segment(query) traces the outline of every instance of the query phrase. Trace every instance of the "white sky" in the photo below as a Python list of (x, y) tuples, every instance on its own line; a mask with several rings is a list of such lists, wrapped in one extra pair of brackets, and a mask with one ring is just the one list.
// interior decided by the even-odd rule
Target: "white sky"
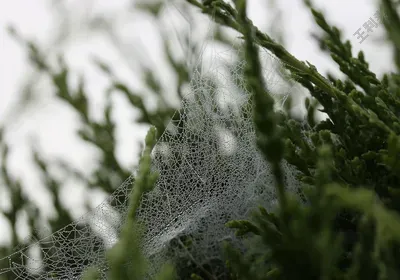
[[(29, 152), (33, 137), (37, 138), (40, 149), (47, 156), (57, 156), (68, 160), (77, 168), (82, 170), (96, 162), (94, 151), (88, 149), (76, 135), (76, 116), (59, 103), (50, 98), (52, 92), (45, 83), (37, 85), (38, 98), (40, 105), (33, 108), (13, 125), (12, 130), (7, 136), (7, 140), (12, 143), (11, 166), (12, 170), (25, 184), (26, 190), (47, 213), (51, 213), (51, 208), (30, 161)], [(0, 122), (4, 121), (6, 115), (11, 113), (12, 105), (20, 94), (22, 78), (29, 72), (25, 50), (6, 33), (5, 28), (9, 23), (15, 26), (25, 37), (37, 39), (39, 43), (46, 43), (53, 31), (52, 27), (57, 20), (51, 16), (48, 0), (29, 0), (0, 0)], [(377, 38), (384, 31), (381, 25), (361, 45), (352, 34), (377, 11), (374, 1), (356, 0), (320, 0), (314, 2), (329, 14), (328, 18), (344, 31), (344, 36), (352, 42), (354, 51), (363, 50), (372, 69), (379, 74), (392, 68), (390, 49), (381, 43), (375, 43), (373, 37)], [(122, 77), (133, 86), (137, 86), (134, 77), (109, 43), (98, 37), (87, 37), (83, 31), (77, 43), (66, 47), (67, 60), (73, 69), (85, 75), (90, 98), (94, 105), (94, 112), (101, 113), (102, 99), (101, 94), (107, 85), (107, 80), (91, 67), (88, 54), (98, 54), (116, 68)], [(323, 73), (334, 65), (326, 55), (322, 56), (313, 40), (309, 36), (309, 32), (316, 29), (309, 12), (305, 10), (300, 0), (282, 0), (278, 3), (282, 9), (286, 44), (290, 52), (300, 59), (312, 62)], [(129, 125), (133, 116), (123, 105), (123, 100), (118, 100), (119, 107), (115, 117), (121, 122), (117, 137), (121, 143), (118, 156), (128, 167), (137, 161), (138, 141), (144, 138), (147, 128)], [(134, 40), (138, 41), (151, 53), (158, 50), (149, 49), (158, 38), (151, 34), (152, 25), (146, 17), (138, 16), (133, 23), (125, 26), (119, 31)], [(85, 19), (85, 13), (123, 13), (126, 1), (74, 1), (70, 0), (71, 7), (80, 11), (81, 17)], [(71, 181), (64, 191), (66, 203), (77, 217), (83, 213), (82, 200), (87, 198), (82, 191), (82, 186)], [(263, 24), (269, 21), (264, 0), (252, 0), (249, 13), (255, 24)], [(8, 239), (6, 226), (0, 214), (0, 242)], [(0, 208), (6, 207), (4, 190), (0, 185)], [(94, 205), (101, 202), (102, 196), (90, 198)], [(79, 21), (74, 23), (76, 29), (79, 29)]]

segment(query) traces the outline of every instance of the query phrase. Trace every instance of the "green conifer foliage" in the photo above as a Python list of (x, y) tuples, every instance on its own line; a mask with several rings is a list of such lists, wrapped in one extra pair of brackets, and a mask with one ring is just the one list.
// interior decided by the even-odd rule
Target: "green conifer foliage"
[[(397, 190), (399, 185), (397, 168), (399, 151), (396, 144), (399, 140), (397, 97), (397, 90), (389, 85), (397, 80), (397, 74), (388, 74), (379, 79), (369, 69), (362, 52), (353, 58), (350, 41), (342, 42), (340, 30), (328, 24), (323, 14), (313, 8), (311, 1), (305, 1), (317, 23), (324, 32), (319, 43), (330, 55), (347, 77), (345, 81), (320, 75), (312, 64), (299, 61), (268, 36), (259, 31), (245, 16), (245, 1), (235, 1), (236, 9), (223, 1), (206, 1), (202, 3), (192, 0), (187, 0), (209, 14), (216, 15), (215, 20), (242, 33), (245, 39), (248, 68), (247, 77), (256, 99), (254, 119), (261, 139), (259, 143), (261, 150), (272, 164), (280, 160), (281, 145), (285, 144), (285, 158), (304, 173), (300, 179), (305, 185), (306, 204), (300, 203), (282, 190), (278, 170), (276, 174), (277, 187), (280, 194), (280, 210), (276, 216), (262, 209), (255, 216), (255, 222), (243, 221), (229, 222), (228, 226), (237, 228), (240, 235), (249, 232), (259, 236), (267, 249), (259, 257), (271, 265), (267, 271), (255, 267), (250, 255), (244, 258), (228, 246), (228, 251), (232, 258), (230, 265), (236, 276), (241, 279), (257, 278), (262, 279), (399, 279), (399, 268), (395, 265), (399, 249), (399, 222)], [(312, 104), (307, 100), (308, 117), (307, 142), (300, 138), (299, 123), (287, 118), (280, 122), (272, 122), (274, 114), (260, 77), (256, 46), (267, 49), (278, 57), (296, 80), (309, 90), (312, 97), (320, 104), (329, 118), (316, 124), (312, 116), (316, 103)], [(395, 43), (397, 14), (391, 1), (383, 1), (382, 6), (390, 16), (385, 23), (390, 39)], [(285, 137), (276, 138), (274, 131), (282, 130)]]
[[(388, 73), (379, 78), (371, 71), (363, 53), (353, 54), (350, 42), (343, 39), (340, 30), (328, 23), (323, 13), (315, 9), (311, 1), (304, 1), (323, 34), (316, 37), (321, 49), (329, 54), (347, 78), (342, 80), (329, 75), (325, 78), (311, 63), (300, 61), (292, 55), (280, 44), (254, 26), (246, 14), (246, 0), (235, 0), (233, 5), (221, 0), (185, 0), (212, 18), (218, 24), (235, 30), (243, 36), (246, 67), (243, 74), (254, 101), (253, 116), (258, 138), (257, 144), (265, 159), (270, 162), (275, 179), (279, 203), (277, 211), (271, 212), (261, 207), (247, 220), (229, 221), (226, 226), (236, 230), (236, 234), (248, 242), (244, 252), (227, 243), (225, 247), (226, 264), (209, 262), (208, 266), (197, 264), (187, 254), (188, 269), (193, 270), (191, 279), (277, 279), (281, 280), (310, 279), (390, 279), (400, 279), (400, 160), (400, 79), (398, 73)], [(156, 131), (153, 127), (146, 138), (146, 144), (129, 202), (129, 212), (117, 243), (107, 254), (110, 266), (109, 279), (145, 279), (147, 266), (139, 248), (140, 227), (135, 215), (141, 194), (151, 190), (158, 176), (150, 171), (150, 153), (156, 141)], [(57, 96), (72, 106), (80, 115), (84, 126), (78, 135), (103, 151), (102, 167), (117, 173), (119, 178), (126, 178), (129, 174), (118, 163), (114, 156), (113, 124), (110, 120), (111, 105), (105, 110), (105, 122), (100, 124), (87, 118), (87, 103), (82, 86), (72, 92), (65, 81), (69, 70), (61, 63), (61, 71), (50, 70), (33, 44), (29, 44), (33, 60), (40, 71), (48, 71), (58, 91)], [(272, 52), (286, 69), (290, 77), (309, 91), (310, 97), (304, 102), (307, 110), (306, 124), (291, 117), (289, 110), (279, 112), (274, 110), (275, 101), (261, 75), (260, 48)], [(112, 89), (124, 94), (130, 104), (142, 113), (139, 122), (153, 124), (160, 134), (164, 132), (166, 120), (172, 115), (174, 108), (165, 105), (156, 112), (149, 112), (139, 94), (134, 93), (121, 82), (113, 79)], [(389, 16), (383, 20), (389, 40), (393, 44), (396, 67), (400, 68), (400, 21), (395, 0), (381, 0), (381, 9)], [(302, 172), (299, 178), (303, 185), (300, 198), (286, 191), (281, 164), (284, 159)], [(18, 181), (11, 180), (6, 167), (2, 167), (2, 177), (13, 190), (13, 209), (6, 215), (13, 226), (22, 198)], [(187, 70), (168, 53), (171, 64), (178, 76), (178, 94), (190, 76)], [(176, 275), (172, 265), (166, 265), (156, 279), (186, 278), (190, 273), (183, 271)], [(95, 181), (88, 185), (100, 185), (110, 193), (115, 185), (98, 171)], [(150, 70), (145, 77), (149, 87), (159, 93), (160, 87)], [(227, 266), (231, 274), (219, 276), (212, 274), (210, 266)], [(314, 116), (318, 105), (329, 118), (318, 122)], [(171, 244), (190, 247), (190, 236), (185, 236)], [(94, 268), (87, 271), (84, 280), (97, 279), (99, 271)], [(143, 6), (157, 16), (160, 10), (158, 5)], [(37, 156), (36, 161), (46, 175), (46, 164)], [(63, 222), (71, 219), (60, 205), (56, 209), (65, 216)], [(99, 66), (112, 77), (110, 70), (99, 62)], [(7, 147), (2, 145), (2, 154), (6, 162)], [(55, 186), (56, 182), (47, 176), (48, 186)], [(18, 243), (14, 230), (13, 244)]]

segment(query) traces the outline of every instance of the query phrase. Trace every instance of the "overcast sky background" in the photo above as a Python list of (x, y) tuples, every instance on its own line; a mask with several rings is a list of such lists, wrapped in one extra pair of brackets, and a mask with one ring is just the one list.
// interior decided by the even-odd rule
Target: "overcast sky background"
[[(11, 24), (27, 38), (35, 39), (41, 45), (47, 46), (60, 19), (54, 13), (48, 0), (15, 0), (11, 1), (0, 0), (0, 123), (13, 120), (12, 129), (7, 135), (7, 140), (11, 145), (11, 171), (22, 180), (26, 192), (30, 194), (44, 212), (50, 215), (52, 208), (31, 163), (30, 149), (34, 142), (48, 158), (57, 157), (66, 159), (81, 171), (87, 166), (92, 166), (96, 160), (93, 151), (88, 149), (75, 134), (77, 117), (53, 98), (51, 89), (45, 81), (36, 86), (36, 106), (31, 107), (20, 119), (10, 118), (15, 102), (21, 95), (21, 86), (24, 77), (33, 71), (28, 67), (26, 52), (6, 31), (6, 26)], [(116, 69), (119, 77), (134, 87), (139, 83), (110, 43), (100, 35), (90, 36), (79, 26), (92, 14), (106, 15), (118, 14), (118, 31), (131, 41), (139, 43), (131, 48), (137, 50), (141, 47), (147, 51), (136, 55), (146, 58), (146, 53), (161, 52), (155, 48), (153, 42), (159, 40), (148, 17), (136, 14), (134, 19), (124, 24), (126, 17), (133, 17), (126, 10), (129, 1), (118, 1), (100, 0), (84, 1), (70, 0), (65, 2), (70, 9), (75, 11), (78, 20), (72, 23), (74, 30), (81, 32), (73, 42), (63, 47), (69, 65), (74, 71), (84, 74), (94, 111), (102, 112), (102, 98), (101, 94), (108, 84), (106, 78), (93, 68), (88, 55), (98, 54)], [(377, 41), (383, 34), (384, 29), (381, 24), (361, 45), (353, 33), (377, 11), (375, 1), (355, 0), (319, 0), (314, 2), (327, 13), (328, 19), (344, 31), (344, 36), (352, 42), (354, 51), (364, 50), (372, 70), (379, 74), (393, 69), (391, 49), (385, 44)], [(285, 41), (287, 49), (298, 58), (312, 62), (323, 74), (329, 69), (334, 69), (334, 64), (326, 55), (322, 55), (315, 43), (310, 37), (310, 32), (316, 30), (310, 14), (304, 7), (301, 0), (277, 0), (283, 15)], [(137, 162), (138, 143), (144, 138), (147, 128), (142, 126), (132, 126), (131, 121), (134, 115), (123, 106), (123, 100), (117, 101), (119, 105), (115, 117), (121, 123), (116, 135), (121, 144), (117, 155), (126, 166), (131, 166)], [(71, 181), (65, 187), (64, 193), (65, 201), (75, 216), (79, 217), (83, 212), (83, 200), (88, 199), (81, 186)], [(249, 15), (256, 25), (275, 24), (270, 22), (266, 2), (262, 0), (250, 1)], [(0, 214), (0, 242), (6, 242), (9, 238), (7, 226)], [(8, 206), (4, 189), (0, 184), (0, 210)], [(99, 204), (105, 198), (101, 194), (91, 197), (92, 206)], [(157, 60), (151, 56), (148, 60)]]

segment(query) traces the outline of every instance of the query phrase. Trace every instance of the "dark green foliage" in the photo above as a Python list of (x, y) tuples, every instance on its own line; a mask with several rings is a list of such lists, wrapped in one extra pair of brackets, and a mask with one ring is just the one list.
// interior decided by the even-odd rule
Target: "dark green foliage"
[[(350, 41), (342, 42), (340, 30), (328, 24), (321, 12), (314, 10), (310, 1), (305, 1), (312, 13), (316, 22), (324, 32), (322, 36), (316, 36), (322, 49), (328, 52), (347, 78), (343, 81), (330, 76), (328, 80), (318, 73), (313, 65), (299, 61), (268, 36), (260, 32), (245, 18), (245, 1), (236, 1), (236, 9), (221, 1), (199, 2), (188, 0), (209, 14), (215, 15), (215, 20), (242, 33), (246, 42), (248, 70), (246, 74), (249, 85), (255, 97), (255, 122), (258, 129), (260, 149), (275, 168), (280, 202), (278, 216), (272, 216), (263, 209), (254, 216), (255, 224), (246, 221), (230, 222), (228, 226), (237, 228), (240, 235), (249, 232), (261, 237), (267, 249), (261, 257), (264, 263), (273, 264), (266, 272), (255, 268), (250, 256), (243, 257), (229, 248), (228, 254), (233, 262), (232, 270), (241, 279), (398, 279), (400, 271), (396, 265), (399, 248), (399, 209), (397, 189), (399, 185), (398, 170), (399, 113), (397, 88), (393, 86), (398, 79), (395, 73), (387, 74), (380, 80), (369, 69), (362, 52), (353, 58)], [(296, 121), (285, 118), (280, 123), (271, 108), (272, 99), (268, 98), (263, 85), (255, 45), (268, 49), (278, 57), (296, 80), (308, 89), (313, 99), (306, 99), (307, 119), (308, 124), (305, 128)], [(285, 146), (285, 159), (297, 167), (303, 174), (300, 179), (304, 184), (306, 203), (301, 203), (283, 190), (280, 182), (279, 163), (283, 143)], [(390, 16), (385, 23), (390, 38), (395, 43), (398, 17), (390, 1), (383, 1), (383, 7)], [(314, 112), (318, 104), (322, 105), (322, 111), (328, 115), (328, 119), (318, 123), (314, 120)], [(281, 127), (284, 137), (275, 137)], [(306, 139), (302, 136), (301, 129), (306, 130)]]
[[(187, 0), (222, 26), (234, 29), (243, 36), (246, 67), (243, 73), (254, 102), (254, 119), (260, 151), (271, 164), (276, 183), (279, 206), (274, 213), (261, 208), (247, 220), (228, 222), (227, 226), (236, 230), (237, 235), (249, 242), (244, 252), (227, 243), (225, 247), (226, 264), (212, 262), (199, 266), (189, 253), (177, 261), (187, 264), (187, 268), (176, 272), (183, 279), (302, 279), (400, 279), (400, 162), (400, 77), (398, 73), (388, 73), (379, 78), (371, 71), (363, 53), (353, 54), (350, 42), (343, 40), (340, 30), (327, 22), (323, 13), (315, 9), (310, 1), (304, 1), (321, 30), (321, 34), (314, 35), (321, 49), (329, 54), (347, 78), (342, 80), (330, 75), (323, 77), (311, 63), (298, 60), (281, 45), (255, 27), (247, 17), (245, 0), (236, 0), (234, 7), (221, 0)], [(90, 119), (83, 83), (74, 91), (67, 84), (68, 68), (61, 62), (61, 70), (51, 70), (34, 44), (28, 42), (31, 58), (37, 69), (48, 73), (57, 89), (57, 96), (76, 111), (82, 119), (81, 138), (101, 150), (103, 157), (93, 180), (87, 180), (88, 187), (100, 187), (109, 193), (118, 185), (102, 174), (116, 173), (121, 183), (130, 173), (120, 166), (114, 155), (115, 150), (114, 127), (110, 117), (112, 106), (109, 102), (104, 114), (105, 122), (99, 123)], [(275, 102), (262, 78), (259, 54), (259, 48), (270, 50), (280, 61), (290, 77), (307, 89), (311, 95), (304, 101), (307, 112), (304, 122), (292, 118), (288, 111), (278, 112), (273, 110)], [(141, 96), (116, 79), (107, 65), (97, 60), (98, 66), (113, 80), (109, 92), (121, 92), (130, 104), (142, 113), (137, 122), (154, 125), (160, 134), (165, 131), (166, 122), (176, 110), (161, 97), (162, 87), (148, 68), (144, 76), (149, 89), (157, 95), (164, 105), (155, 112), (148, 112)], [(138, 240), (127, 232), (140, 233), (134, 229), (135, 217), (130, 215), (122, 232), (120, 241), (109, 253), (112, 279), (141, 279), (145, 273), (145, 261), (137, 250)], [(395, 1), (381, 0), (381, 9), (388, 17), (383, 21), (390, 41), (393, 45), (396, 65), (400, 69), (400, 23)], [(7, 146), (2, 144), (2, 178), (12, 191), (12, 208), (6, 215), (13, 228), (13, 246), (18, 244), (15, 229), (16, 212), (23, 208), (20, 182), (10, 177), (6, 168)], [(37, 155), (35, 159), (53, 196), (60, 219), (51, 223), (53, 231), (72, 220), (57, 200), (58, 182), (49, 175), (45, 162)], [(300, 196), (287, 193), (281, 166), (282, 160), (286, 160), (301, 172), (299, 179), (303, 184)], [(189, 81), (190, 75), (183, 63), (174, 60), (166, 42), (167, 57), (178, 78), (177, 92), (181, 98), (183, 84)], [(149, 172), (149, 157), (142, 161), (141, 170), (135, 184), (151, 188), (155, 180)], [(190, 236), (182, 236), (171, 242), (170, 246), (190, 247)], [(172, 279), (174, 270), (168, 265), (157, 279)], [(143, 5), (156, 17), (161, 9), (159, 5)], [(329, 117), (318, 122), (315, 116), (317, 109)], [(127, 258), (143, 266), (123, 267)], [(136, 209), (138, 202), (136, 192), (131, 199), (131, 209)], [(96, 270), (89, 270), (86, 279), (96, 279)], [(219, 33), (219, 42), (224, 43), (228, 40)], [(147, 148), (152, 147), (150, 136)], [(179, 111), (172, 119), (179, 119)], [(215, 271), (225, 272), (219, 276)], [(146, 191), (136, 187), (140, 193)], [(133, 249), (123, 251), (126, 246)]]

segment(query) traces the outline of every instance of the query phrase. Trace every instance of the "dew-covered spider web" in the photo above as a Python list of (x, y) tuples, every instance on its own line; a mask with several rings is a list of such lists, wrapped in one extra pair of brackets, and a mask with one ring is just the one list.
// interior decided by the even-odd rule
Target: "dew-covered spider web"
[[(234, 236), (233, 230), (226, 228), (225, 223), (230, 220), (247, 218), (251, 210), (260, 205), (272, 210), (276, 202), (274, 180), (269, 167), (257, 148), (255, 131), (252, 119), (252, 103), (243, 78), (244, 63), (239, 39), (231, 46), (210, 42), (203, 45), (199, 60), (192, 68), (190, 85), (180, 108), (174, 116), (153, 150), (153, 168), (161, 174), (153, 191), (143, 196), (137, 218), (146, 225), (142, 243), (143, 252), (150, 261), (149, 279), (165, 261), (182, 259), (189, 254), (196, 263), (202, 265), (210, 261), (222, 261), (221, 242), (227, 239), (241, 247), (241, 241)], [(102, 279), (106, 279), (108, 267), (104, 252), (117, 241), (127, 208), (128, 199), (135, 176), (135, 172), (103, 203), (73, 223), (39, 241), (7, 257), (9, 267), (0, 271), (0, 275), (5, 273), (14, 275), (13, 279), (79, 279), (88, 267), (97, 266), (102, 274)], [(264, 66), (264, 78), (269, 90), (282, 92), (286, 96), (294, 85), (286, 83), (278, 72), (283, 70), (270, 53), (262, 52), (261, 56)], [(286, 183), (290, 191), (295, 192), (299, 186), (296, 177), (296, 172), (288, 163), (282, 162)], [(39, 253), (37, 257), (33, 257), (35, 249)], [(189, 239), (190, 245), (182, 246)], [(214, 276), (223, 272), (214, 271)]]

